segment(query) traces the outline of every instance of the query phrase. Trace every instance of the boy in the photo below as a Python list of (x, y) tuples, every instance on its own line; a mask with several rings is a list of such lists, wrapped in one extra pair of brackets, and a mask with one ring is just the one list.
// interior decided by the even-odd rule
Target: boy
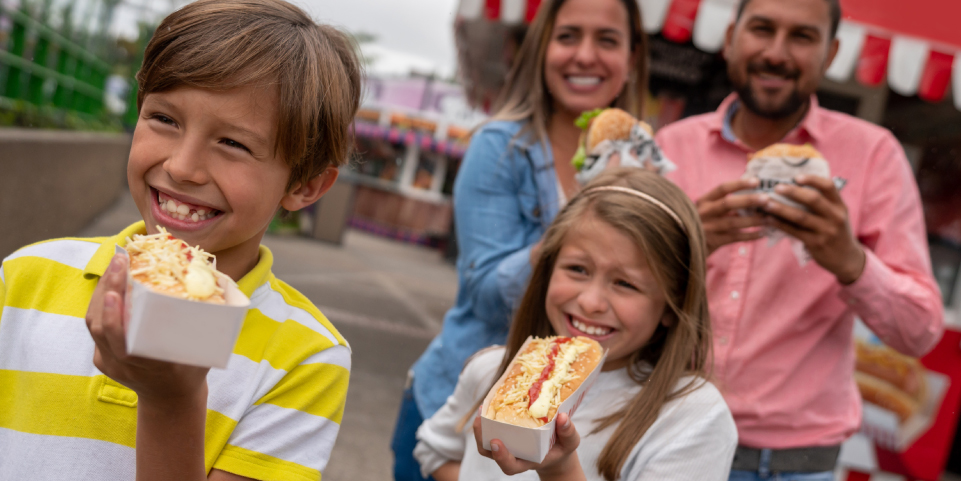
[[(315, 24), (301, 10), (280, 0), (201, 0), (170, 15), (162, 22), (148, 46), (138, 79), (140, 112), (128, 163), (128, 186), (144, 219), (111, 238), (54, 240), (23, 248), (3, 261), (0, 274), (0, 480), (96, 479), (179, 480), (299, 480), (320, 479), (339, 429), (348, 384), (350, 353), (347, 343), (309, 300), (271, 275), (272, 253), (259, 244), (276, 209), (298, 210), (316, 201), (333, 183), (350, 150), (348, 129), (359, 103), (360, 68), (348, 38), (332, 28)], [(216, 255), (219, 269), (236, 280), (252, 303), (226, 370), (212, 370), (127, 356), (124, 342), (123, 298), (128, 260), (113, 251), (134, 233), (156, 233), (159, 227)]]

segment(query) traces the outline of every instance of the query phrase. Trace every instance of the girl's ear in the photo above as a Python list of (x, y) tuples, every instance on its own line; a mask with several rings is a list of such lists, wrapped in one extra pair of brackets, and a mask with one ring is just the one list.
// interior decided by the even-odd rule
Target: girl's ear
[(661, 317), (660, 324), (667, 328), (672, 328), (677, 321), (676, 317), (671, 310), (665, 307), (664, 312)]
[(292, 212), (299, 210), (312, 204), (318, 200), (332, 187), (338, 176), (339, 172), (337, 168), (330, 166), (323, 172), (310, 179), (305, 183), (296, 183), (290, 191), (281, 200), (281, 206), (288, 211)]

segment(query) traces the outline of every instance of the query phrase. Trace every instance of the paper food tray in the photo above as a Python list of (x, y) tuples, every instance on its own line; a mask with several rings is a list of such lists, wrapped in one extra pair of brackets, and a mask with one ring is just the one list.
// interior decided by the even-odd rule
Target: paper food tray
[[(218, 285), (224, 290), (225, 305), (220, 305), (182, 299), (155, 292), (133, 279), (128, 269), (125, 308), (129, 319), (126, 331), (127, 353), (141, 357), (183, 364), (206, 367), (225, 368), (240, 332), (250, 302), (233, 281), (223, 274), (217, 273)], [(116, 253), (127, 253), (124, 249), (118, 246)]]
[(901, 423), (897, 415), (893, 412), (868, 402), (863, 403), (862, 423), (860, 431), (882, 447), (897, 452), (903, 451), (931, 427), (936, 417), (944, 395), (950, 383), (949, 376), (929, 371), (925, 371), (928, 393), (924, 403), (916, 414)]
[[(504, 443), (507, 449), (514, 457), (537, 463), (541, 463), (556, 440), (555, 431), (555, 423), (559, 413), (565, 413), (572, 417), (584, 397), (596, 380), (606, 359), (608, 351), (605, 349), (598, 364), (581, 385), (558, 407), (557, 412), (551, 421), (543, 426), (536, 428), (530, 428), (518, 426), (486, 418), (487, 409), (498, 389), (505, 381), (509, 371), (505, 371), (485, 397), (481, 410), (482, 434), (483, 447), (489, 450), (491, 440), (497, 439)], [(529, 336), (518, 352), (523, 352), (532, 340)]]

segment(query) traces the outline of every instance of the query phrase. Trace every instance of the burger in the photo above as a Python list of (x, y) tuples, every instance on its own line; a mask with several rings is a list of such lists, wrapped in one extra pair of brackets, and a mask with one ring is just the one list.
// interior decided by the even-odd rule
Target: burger
[(630, 166), (643, 168), (662, 174), (675, 170), (674, 164), (666, 158), (654, 141), (653, 130), (650, 125), (635, 118), (624, 110), (613, 108), (595, 110), (582, 114), (575, 123), (583, 131), (580, 137), (578, 148), (572, 160), (572, 164), (578, 171), (577, 178), (580, 183), (586, 183), (606, 167), (612, 156), (619, 155), (621, 166)]
[(781, 203), (804, 210), (803, 206), (775, 192), (775, 187), (780, 184), (795, 184), (795, 178), (800, 175), (813, 175), (827, 178), (831, 177), (830, 166), (819, 151), (809, 144), (801, 145), (778, 143), (761, 150), (750, 157), (743, 178), (755, 178), (759, 180), (759, 186), (751, 192), (764, 192)]

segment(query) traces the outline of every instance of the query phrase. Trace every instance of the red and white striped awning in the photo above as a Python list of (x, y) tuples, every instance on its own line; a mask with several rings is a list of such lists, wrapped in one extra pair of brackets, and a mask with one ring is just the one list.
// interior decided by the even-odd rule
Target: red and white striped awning
[[(937, 102), (944, 98), (949, 87), (953, 88), (955, 106), (961, 110), (961, 28), (957, 28), (957, 19), (961, 18), (961, 2), (953, 0), (841, 0), (844, 17), (839, 27), (840, 51), (827, 73), (828, 78), (843, 83), (853, 76), (861, 83), (870, 86), (880, 86), (885, 80), (893, 91), (906, 96), (917, 95), (926, 101)], [(733, 17), (739, 0), (637, 0), (643, 13), (644, 28), (649, 34), (660, 33), (669, 40), (680, 43), (691, 41), (698, 48), (708, 52), (717, 52), (722, 48), (726, 29)], [(542, 0), (461, 0), (457, 15), (466, 20), (484, 17), (510, 24), (530, 22)]]

